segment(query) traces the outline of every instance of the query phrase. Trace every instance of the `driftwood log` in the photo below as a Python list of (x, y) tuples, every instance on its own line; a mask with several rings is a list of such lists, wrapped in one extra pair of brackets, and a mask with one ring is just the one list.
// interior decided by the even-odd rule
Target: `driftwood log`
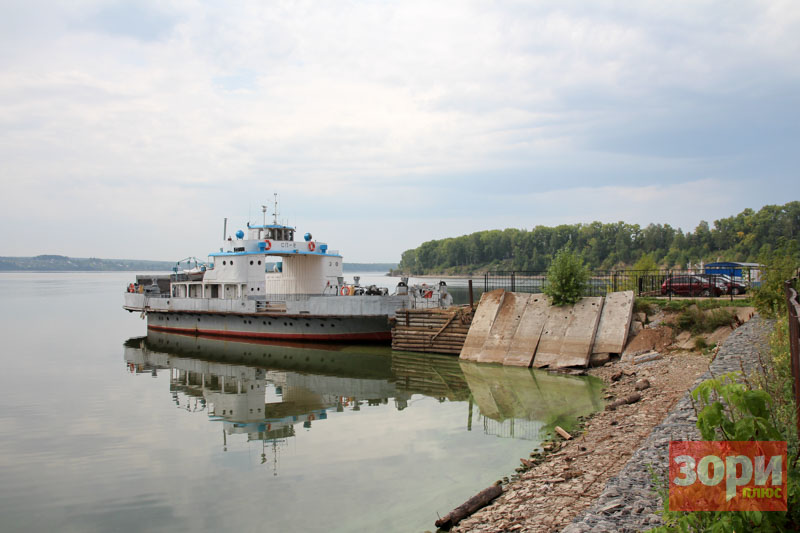
[(444, 530), (448, 530), (481, 508), (488, 504), (502, 493), (502, 487), (499, 485), (494, 485), (485, 489), (468, 500), (463, 504), (435, 522), (436, 527)]

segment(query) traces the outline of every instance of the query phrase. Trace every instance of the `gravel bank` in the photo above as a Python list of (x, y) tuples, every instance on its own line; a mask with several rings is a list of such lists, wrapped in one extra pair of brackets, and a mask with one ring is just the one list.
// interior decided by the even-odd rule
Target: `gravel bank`
[[(701, 440), (695, 425), (697, 420), (688, 391), (661, 424), (655, 427), (643, 444), (633, 455), (621, 471), (607, 482), (603, 491), (592, 507), (581, 514), (570, 525), (563, 529), (563, 533), (575, 533), (612, 531), (631, 532), (646, 530), (662, 524), (656, 512), (662, 505), (661, 499), (656, 495), (651, 483), (651, 470), (656, 471), (665, 480), (668, 463), (668, 448), (670, 440)], [(768, 349), (768, 337), (774, 322), (755, 317), (732, 333), (723, 344), (709, 370), (698, 379), (692, 388), (713, 375), (744, 369), (749, 372), (757, 366), (759, 353), (766, 354)]]

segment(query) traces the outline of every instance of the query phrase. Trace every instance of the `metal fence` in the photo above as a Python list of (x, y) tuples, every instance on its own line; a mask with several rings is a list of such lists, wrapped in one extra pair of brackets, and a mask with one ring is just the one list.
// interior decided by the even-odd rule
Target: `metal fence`
[[(762, 269), (753, 267), (739, 267), (729, 270), (696, 269), (692, 270), (620, 270), (592, 271), (584, 292), (584, 296), (604, 296), (610, 292), (633, 290), (637, 296), (669, 296), (712, 297), (745, 295), (760, 285)], [(509, 291), (534, 293), (543, 292), (548, 285), (547, 271), (491, 271), (484, 274), (483, 289), (487, 291), (501, 288)]]

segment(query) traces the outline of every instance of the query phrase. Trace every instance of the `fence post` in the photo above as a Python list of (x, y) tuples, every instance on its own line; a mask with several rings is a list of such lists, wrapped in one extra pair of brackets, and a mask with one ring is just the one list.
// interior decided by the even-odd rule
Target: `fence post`
[(488, 278), (489, 274), (487, 270), (484, 275), (484, 292), (488, 292), (489, 291), (488, 286)]
[(515, 272), (512, 272), (511, 275), (511, 292), (515, 292)]
[(672, 299), (672, 277), (671, 270), (668, 270), (667, 285), (667, 292), (669, 300), (670, 302)]
[(800, 435), (800, 324), (798, 316), (798, 309), (797, 294), (792, 287), (792, 280), (787, 280), (784, 284), (786, 298), (789, 327), (789, 331), (791, 366), (793, 377), (793, 390), (795, 398), (796, 424), (797, 434)]
[(474, 309), (473, 292), (473, 283), (472, 279), (469, 279), (468, 284), (469, 295), (469, 299), (470, 309)]

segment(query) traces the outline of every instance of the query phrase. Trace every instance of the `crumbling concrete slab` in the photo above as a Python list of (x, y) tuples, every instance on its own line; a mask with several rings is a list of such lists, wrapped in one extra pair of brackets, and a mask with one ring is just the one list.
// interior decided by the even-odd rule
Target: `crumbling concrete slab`
[(514, 339), (523, 314), (528, 304), (530, 294), (506, 292), (486, 340), (477, 358), (477, 362), (498, 363), (503, 363)]
[(581, 299), (573, 306), (551, 307), (533, 362), (533, 366), (557, 368), (573, 366), (585, 367), (588, 365), (603, 305), (603, 297), (586, 297)]
[(549, 314), (549, 303), (544, 294), (531, 294), (518, 326), (514, 337), (503, 361), (504, 365), (513, 366), (530, 367), (534, 357), (542, 333)]
[(483, 293), (481, 299), (474, 315), (465, 341), (460, 354), (460, 359), (465, 360), (477, 361), (483, 347), (488, 337), (495, 319), (505, 297), (506, 292), (502, 289), (498, 289), (493, 291)]
[(621, 291), (607, 294), (601, 313), (593, 348), (591, 353), (613, 353), (620, 354), (624, 349), (627, 339), (633, 313), (634, 291)]

